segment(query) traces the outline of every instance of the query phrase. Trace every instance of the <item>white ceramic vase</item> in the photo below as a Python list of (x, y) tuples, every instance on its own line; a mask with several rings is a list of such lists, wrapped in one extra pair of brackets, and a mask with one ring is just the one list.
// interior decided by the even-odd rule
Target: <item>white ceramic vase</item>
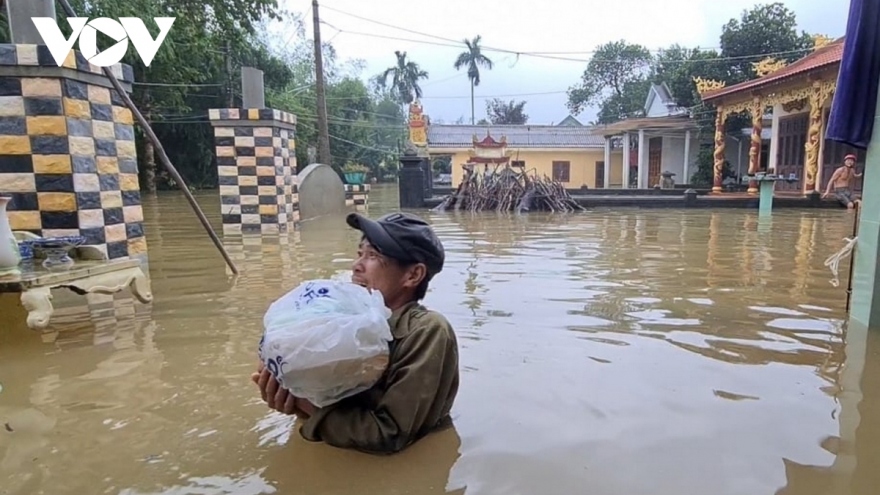
[(14, 275), (20, 275), (20, 271), (19, 267), (21, 260), (20, 249), (11, 229), (6, 212), (7, 205), (12, 200), (8, 197), (0, 196), (0, 277)]

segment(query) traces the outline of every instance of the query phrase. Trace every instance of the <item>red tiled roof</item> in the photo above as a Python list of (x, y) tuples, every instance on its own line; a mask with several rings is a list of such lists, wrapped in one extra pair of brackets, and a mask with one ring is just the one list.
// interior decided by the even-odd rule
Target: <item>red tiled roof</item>
[(844, 38), (840, 38), (798, 60), (766, 76), (708, 92), (701, 98), (704, 102), (748, 90), (753, 90), (797, 76), (806, 74), (835, 64), (839, 64), (842, 58), (844, 45)]

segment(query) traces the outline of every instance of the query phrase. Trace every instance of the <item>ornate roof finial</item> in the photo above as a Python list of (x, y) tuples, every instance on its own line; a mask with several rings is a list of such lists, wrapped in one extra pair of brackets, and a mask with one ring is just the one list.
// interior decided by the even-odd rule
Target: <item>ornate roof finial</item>
[(752, 63), (753, 69), (758, 77), (762, 77), (766, 75), (771, 74), (786, 66), (788, 64), (783, 60), (778, 60), (772, 57), (768, 57), (758, 62)]
[(708, 92), (720, 89), (725, 87), (726, 83), (722, 81), (718, 81), (709, 79), (705, 79), (700, 77), (694, 77), (693, 80), (695, 82), (698, 93), (702, 95)]
[(826, 36), (821, 34), (817, 34), (812, 36), (813, 42), (813, 51), (817, 50), (829, 44), (833, 41), (832, 38)]

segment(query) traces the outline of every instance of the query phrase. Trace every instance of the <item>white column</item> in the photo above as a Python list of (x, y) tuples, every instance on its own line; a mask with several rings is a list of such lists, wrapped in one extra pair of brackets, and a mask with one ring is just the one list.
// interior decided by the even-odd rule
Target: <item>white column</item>
[(622, 188), (625, 189), (629, 188), (629, 178), (630, 154), (631, 142), (630, 135), (628, 132), (623, 134), (623, 148), (622, 171)]
[(782, 112), (783, 112), (781, 103), (773, 106), (772, 114), (770, 146), (768, 160), (768, 169), (776, 169), (778, 164), (777, 163), (779, 148), (779, 120)]
[(611, 171), (611, 137), (605, 137), (604, 160), (604, 188), (607, 189), (610, 187)]
[(639, 132), (638, 153), (638, 163), (637, 174), (638, 178), (637, 180), (638, 188), (647, 188), (647, 172), (645, 164), (645, 153), (647, 152), (645, 132), (642, 128)]
[(683, 167), (682, 171), (683, 177), (680, 178), (680, 183), (685, 184), (689, 183), (689, 172), (690, 150), (691, 133), (688, 129), (685, 134), (684, 153), (684, 160)]

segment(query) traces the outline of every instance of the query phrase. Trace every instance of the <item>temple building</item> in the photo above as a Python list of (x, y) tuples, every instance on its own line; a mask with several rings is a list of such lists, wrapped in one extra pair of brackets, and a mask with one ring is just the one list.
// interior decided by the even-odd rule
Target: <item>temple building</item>
[[(822, 191), (835, 168), (841, 165), (846, 154), (855, 153), (859, 163), (864, 164), (864, 152), (824, 139), (824, 132), (831, 105), (844, 45), (844, 38), (833, 40), (816, 36), (813, 52), (789, 65), (769, 58), (754, 65), (759, 78), (729, 86), (713, 81), (697, 79), (696, 83), (703, 102), (717, 108), (714, 158), (715, 156), (713, 192), (721, 192), (726, 139), (725, 124), (731, 115), (743, 113), (748, 115), (752, 122), (751, 143), (749, 151), (748, 176), (763, 171), (773, 171), (780, 175), (798, 177), (798, 182), (780, 182), (775, 185), (778, 191), (803, 192)], [(763, 119), (769, 109), (772, 113), (769, 151), (762, 145)], [(749, 185), (749, 192), (757, 193), (756, 182)], [(861, 179), (856, 179), (855, 190), (861, 192)], [(770, 154), (763, 162), (761, 154), (766, 151)]]
[[(556, 180), (568, 188), (603, 188), (606, 178), (604, 142), (601, 136), (595, 136), (587, 126), (562, 125), (459, 125), (429, 124), (427, 131), (428, 149), (432, 157), (445, 155), (451, 157), (452, 167), (452, 185), (458, 185), (464, 177), (464, 166), (470, 164), (479, 165), (481, 169), (502, 166), (521, 167), (527, 172)], [(612, 166), (619, 178), (621, 156), (617, 155), (617, 167)]]

